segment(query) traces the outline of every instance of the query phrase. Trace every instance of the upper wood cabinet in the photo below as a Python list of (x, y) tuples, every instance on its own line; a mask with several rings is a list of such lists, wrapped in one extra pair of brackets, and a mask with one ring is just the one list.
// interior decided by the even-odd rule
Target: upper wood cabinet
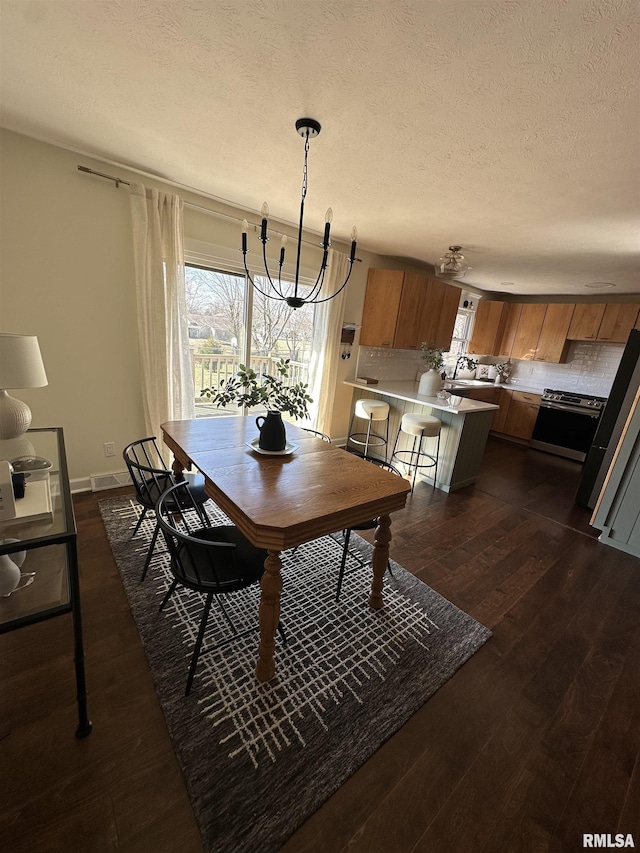
[(420, 349), (422, 340), (447, 350), (449, 350), (462, 289), (420, 274), (393, 270), (370, 269), (364, 306), (360, 344), (365, 346), (388, 347), (403, 349)]
[(522, 304), (514, 303), (505, 303), (503, 310), (501, 325), (499, 329), (495, 349), (493, 354), (498, 357), (509, 358), (511, 357), (514, 342), (522, 310)]
[(360, 345), (379, 347), (393, 347), (396, 327), (402, 293), (404, 275), (403, 271), (390, 271), (375, 269), (369, 269), (366, 294), (363, 312), (362, 326), (360, 340)]
[[(397, 316), (392, 347), (403, 349), (414, 349), (419, 347), (421, 342), (420, 335), (425, 298), (425, 282), (423, 277), (414, 273), (404, 272), (403, 277), (402, 291), (399, 309)], [(389, 306), (383, 303), (385, 312), (389, 310)]]
[(537, 346), (534, 356), (534, 360), (539, 361), (560, 363), (566, 360), (568, 345), (567, 335), (575, 308), (574, 304), (564, 303), (551, 303), (547, 305)]
[(476, 311), (473, 330), (468, 350), (471, 354), (500, 356), (510, 358), (523, 304), (481, 300)]
[(481, 355), (494, 354), (499, 329), (501, 325), (502, 317), (506, 303), (481, 299), (476, 310), (472, 335), (468, 347), (468, 353)]
[(423, 310), (420, 341), (434, 342), (436, 347), (441, 347), (447, 352), (450, 348), (462, 291), (460, 288), (429, 277)]
[(596, 340), (599, 327), (603, 317), (606, 306), (605, 304), (589, 303), (578, 303), (575, 307), (574, 313), (567, 336), (571, 340)]
[(607, 342), (627, 343), (630, 332), (635, 326), (639, 311), (640, 306), (636, 303), (609, 303), (606, 307), (603, 318), (598, 331), (597, 340)]
[(625, 343), (638, 318), (640, 305), (636, 303), (580, 303), (575, 306), (574, 315), (567, 336), (571, 340), (598, 341), (620, 343)]
[(536, 353), (547, 306), (540, 303), (528, 303), (523, 305), (518, 324), (511, 353), (512, 358), (523, 360), (533, 360)]

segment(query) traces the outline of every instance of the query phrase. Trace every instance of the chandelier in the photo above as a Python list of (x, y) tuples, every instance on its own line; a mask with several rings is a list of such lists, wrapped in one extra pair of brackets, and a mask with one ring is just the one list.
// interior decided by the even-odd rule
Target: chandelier
[(462, 247), (458, 245), (449, 246), (449, 252), (447, 252), (434, 263), (435, 273), (437, 277), (445, 279), (454, 279), (464, 277), (469, 267), (460, 251)]
[(317, 304), (328, 301), (338, 295), (345, 287), (350, 277), (355, 260), (357, 231), (354, 225), (351, 234), (351, 251), (348, 259), (349, 270), (345, 280), (335, 292), (328, 296), (320, 298), (328, 259), (328, 251), (331, 246), (330, 231), (333, 214), (330, 207), (326, 213), (323, 239), (320, 244), (324, 250), (317, 278), (309, 293), (303, 298), (300, 294), (299, 284), (301, 251), (303, 228), (304, 206), (307, 190), (307, 165), (309, 145), (309, 139), (320, 135), (321, 124), (312, 118), (301, 118), (296, 121), (295, 125), (297, 133), (305, 140), (304, 149), (304, 162), (297, 243), (295, 276), (293, 284), (293, 295), (287, 295), (287, 282), (282, 282), (282, 269), (284, 264), (287, 239), (286, 235), (282, 236), (277, 275), (272, 277), (269, 270), (266, 254), (266, 245), (269, 240), (267, 233), (269, 210), (267, 203), (263, 204), (261, 211), (262, 215), (260, 237), (263, 247), (263, 261), (268, 285), (266, 290), (259, 286), (250, 275), (247, 265), (247, 239), (248, 223), (246, 219), (242, 223), (242, 250), (245, 273), (253, 287), (265, 297), (286, 302), (291, 308), (296, 309), (306, 304)]

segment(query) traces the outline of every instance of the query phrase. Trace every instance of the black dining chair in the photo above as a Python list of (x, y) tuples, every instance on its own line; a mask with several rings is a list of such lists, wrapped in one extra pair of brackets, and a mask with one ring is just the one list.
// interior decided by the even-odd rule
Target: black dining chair
[[(186, 483), (182, 482), (170, 487), (156, 503), (156, 515), (170, 554), (170, 564), (173, 580), (159, 607), (161, 611), (177, 587), (181, 586), (204, 595), (205, 599), (196, 641), (192, 655), (186, 686), (185, 695), (190, 693), (199, 657), (203, 654), (202, 645), (214, 597), (224, 620), (231, 629), (231, 634), (204, 650), (210, 652), (258, 630), (259, 622), (244, 630), (237, 630), (224, 603), (224, 596), (244, 589), (261, 580), (268, 551), (255, 547), (235, 525), (211, 525), (207, 522), (202, 526), (193, 525), (198, 513), (196, 502)], [(278, 631), (284, 644), (287, 640), (279, 623)], [(175, 512), (176, 505), (195, 512)]]
[[(143, 509), (132, 533), (132, 539), (136, 536), (147, 513), (155, 511), (155, 505), (162, 494), (177, 481), (175, 476), (166, 466), (159, 451), (155, 437), (148, 437), (131, 443), (123, 450), (123, 457), (136, 493), (136, 499)], [(204, 478), (200, 475), (187, 475), (189, 487), (193, 500), (195, 512), (204, 525), (208, 520), (204, 504), (209, 500), (204, 490)], [(140, 580), (144, 581), (152, 558), (159, 530), (157, 518)]]
[[(339, 600), (345, 571), (347, 556), (349, 555), (354, 559), (362, 566), (367, 565), (357, 553), (349, 549), (350, 540), (352, 531), (363, 531), (375, 529), (378, 525), (378, 518), (375, 518), (349, 528), (342, 530), (343, 540), (343, 549), (336, 593), (336, 601)], [(402, 473), (391, 464), (373, 457), (361, 457), (366, 461), (371, 463), (400, 477), (403, 477)], [(392, 574), (390, 559), (387, 562), (387, 570)]]
[(304, 431), (316, 437), (321, 439), (328, 443), (331, 443), (331, 438), (326, 434), (320, 431), (311, 428), (305, 427), (301, 427)]

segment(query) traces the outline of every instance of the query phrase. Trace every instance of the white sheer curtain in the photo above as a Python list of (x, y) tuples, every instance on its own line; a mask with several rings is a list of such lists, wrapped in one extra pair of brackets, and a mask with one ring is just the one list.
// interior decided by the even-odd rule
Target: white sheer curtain
[(130, 189), (130, 204), (133, 230), (138, 326), (138, 340), (145, 424), (148, 435), (161, 436), (160, 424), (168, 420), (195, 418), (194, 392), (189, 353), (185, 289), (183, 234), (183, 200), (179, 197), (133, 182)]
[[(312, 348), (310, 364), (310, 387), (309, 392), (314, 402), (309, 406), (311, 419), (315, 428), (323, 432), (330, 434), (335, 388), (338, 372), (338, 359), (340, 351), (340, 341), (346, 295), (346, 288), (337, 296), (317, 306), (315, 312)], [(345, 280), (349, 270), (348, 256), (330, 249), (326, 277), (326, 293), (335, 292)]]

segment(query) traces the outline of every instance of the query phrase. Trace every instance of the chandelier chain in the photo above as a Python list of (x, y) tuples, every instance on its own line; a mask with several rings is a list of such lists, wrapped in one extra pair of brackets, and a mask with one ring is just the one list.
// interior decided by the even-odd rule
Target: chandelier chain
[(307, 166), (309, 146), (309, 135), (308, 130), (305, 136), (304, 160), (303, 171), (302, 189), (301, 193), (303, 202), (306, 197), (307, 190), (308, 184), (308, 171)]

